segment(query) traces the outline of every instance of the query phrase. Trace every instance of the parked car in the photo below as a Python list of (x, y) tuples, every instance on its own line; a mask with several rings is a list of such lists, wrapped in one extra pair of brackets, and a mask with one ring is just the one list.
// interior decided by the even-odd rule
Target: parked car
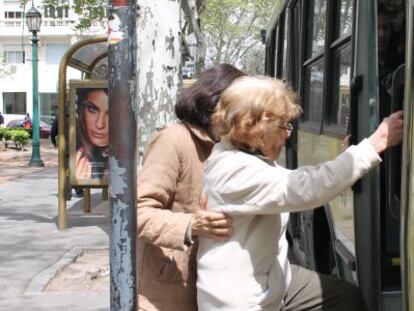
[[(50, 137), (51, 129), (51, 128), (49, 125), (42, 121), (39, 121), (39, 132), (40, 138), (46, 138), (46, 139)], [(11, 120), (7, 125), (7, 127), (18, 128), (24, 128), (24, 119), (13, 119), (15, 120)]]
[(185, 67), (182, 67), (182, 78), (187, 79), (192, 79), (194, 76), (194, 67), (187, 66), (183, 66)]

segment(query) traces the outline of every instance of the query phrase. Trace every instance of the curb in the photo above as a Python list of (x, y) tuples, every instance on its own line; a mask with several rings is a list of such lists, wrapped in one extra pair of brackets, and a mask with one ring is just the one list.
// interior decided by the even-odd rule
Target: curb
[(32, 279), (26, 288), (25, 294), (37, 294), (44, 293), (44, 290), (51, 280), (61, 271), (68, 265), (72, 263), (87, 250), (107, 250), (107, 247), (96, 248), (90, 247), (86, 248), (80, 247), (74, 247), (64, 254), (61, 259), (32, 278)]

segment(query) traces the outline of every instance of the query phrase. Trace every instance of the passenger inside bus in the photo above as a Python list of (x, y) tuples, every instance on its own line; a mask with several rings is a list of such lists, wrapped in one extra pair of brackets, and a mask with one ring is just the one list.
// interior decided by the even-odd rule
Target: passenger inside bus
[(324, 310), (349, 311), (366, 310), (365, 304), (357, 287), (345, 281), (315, 272), (289, 263), (287, 256), (288, 248), (286, 229), (290, 212), (304, 211), (316, 208), (330, 201), (381, 162), (380, 154), (386, 149), (401, 143), (403, 128), (402, 111), (397, 112), (384, 119), (372, 135), (355, 146), (351, 146), (335, 159), (316, 166), (301, 167), (295, 170), (289, 170), (277, 165), (276, 161), (292, 130), (291, 121), (300, 115), (301, 109), (297, 103), (295, 94), (280, 81), (272, 78), (247, 76), (238, 79), (224, 91), (212, 119), (213, 134), (221, 140), (214, 147), (204, 169), (204, 190), (208, 197), (207, 210), (226, 213), (231, 217), (234, 230), (228, 241), (217, 241), (200, 237), (197, 261), (197, 299), (199, 311), (230, 310)]
[(378, 7), (378, 59), (379, 81), (380, 116), (380, 120), (391, 113), (392, 79), (395, 71), (399, 65), (403, 64), (404, 62), (405, 35), (403, 31), (397, 31), (394, 29), (391, 17), (386, 5), (380, 3)]

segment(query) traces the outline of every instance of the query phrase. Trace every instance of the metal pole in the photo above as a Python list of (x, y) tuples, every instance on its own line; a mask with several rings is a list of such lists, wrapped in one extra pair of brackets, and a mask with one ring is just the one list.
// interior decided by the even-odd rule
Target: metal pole
[(32, 99), (33, 108), (32, 119), (32, 152), (30, 161), (29, 166), (41, 167), (45, 166), (40, 156), (39, 126), (39, 121), (38, 84), (38, 55), (37, 51), (38, 45), (38, 39), (36, 31), (32, 31), (32, 35), (31, 39), (32, 43), (32, 86), (33, 90)]
[(111, 310), (135, 311), (137, 307), (136, 289), (135, 248), (136, 216), (136, 133), (137, 129), (136, 80), (135, 72), (136, 56), (136, 0), (112, 0), (112, 6), (110, 10), (108, 39), (109, 43), (108, 55), (109, 71), (109, 128), (110, 150), (109, 154), (110, 182), (110, 201), (111, 219), (110, 242), (110, 290)]
[(108, 187), (104, 187), (103, 189), (102, 187), (102, 200), (106, 201), (107, 199), (108, 201)]
[(90, 213), (91, 211), (91, 189), (89, 188), (85, 188), (84, 191), (84, 212), (86, 213)]

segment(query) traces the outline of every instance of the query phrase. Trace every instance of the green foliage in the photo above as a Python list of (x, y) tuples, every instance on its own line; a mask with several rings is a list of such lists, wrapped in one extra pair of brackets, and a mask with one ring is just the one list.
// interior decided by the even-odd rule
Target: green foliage
[(21, 7), (24, 8), (26, 7), (29, 2), (29, 0), (20, 0), (19, 2)]
[(5, 130), (3, 134), (3, 138), (6, 142), (10, 140), (12, 140), (12, 133), (13, 129), (7, 128), (5, 128)]
[(202, 26), (208, 37), (208, 54), (212, 63), (219, 63), (223, 62), (235, 64), (236, 62), (241, 61), (248, 68), (248, 60), (253, 61), (261, 52), (263, 56), (259, 57), (261, 62), (264, 60), (264, 46), (261, 42), (260, 34), (260, 30), (266, 28), (271, 14), (274, 1), (268, 0), (208, 0), (207, 6), (202, 15)]
[[(93, 22), (101, 21), (107, 17), (107, 13), (108, 2), (101, 0), (74, 0), (71, 5), (71, 9), (79, 16), (79, 20), (75, 27), (77, 29), (81, 31), (91, 27)], [(49, 6), (58, 7), (64, 5), (62, 0), (43, 0), (43, 6), (45, 7)]]
[(6, 147), (8, 146), (8, 140), (9, 142), (12, 138), (12, 136), (11, 129), (9, 128), (4, 128), (3, 132), (3, 136), (2, 138)]
[(14, 143), (17, 148), (22, 149), (24, 145), (26, 145), (28, 142), (30, 138), (29, 134), (27, 131), (21, 130), (12, 130), (11, 133), (11, 139)]
[(4, 137), (4, 133), (7, 131), (6, 128), (0, 127), (0, 143), (2, 141)]
[(28, 129), (14, 128), (10, 128), (6, 127), (4, 128), (0, 128), (0, 141), (4, 141), (6, 147), (8, 146), (8, 142), (13, 141), (16, 147), (21, 149), (23, 146), (27, 144), (30, 138), (30, 133), (26, 130)]

